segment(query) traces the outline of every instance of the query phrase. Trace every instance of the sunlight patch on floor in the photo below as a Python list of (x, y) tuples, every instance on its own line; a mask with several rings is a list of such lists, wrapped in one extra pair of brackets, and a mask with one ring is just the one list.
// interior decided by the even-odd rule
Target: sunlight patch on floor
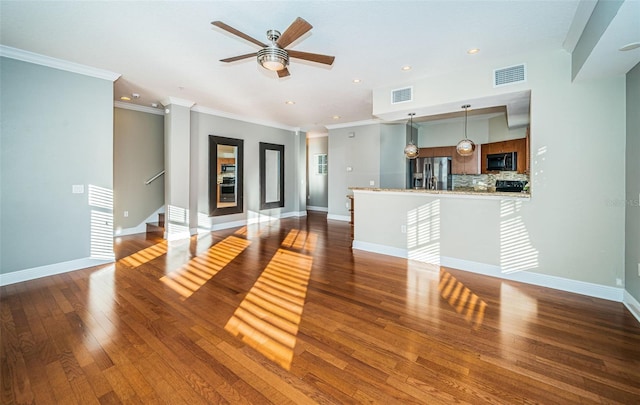
[(185, 299), (189, 297), (200, 288), (216, 274), (232, 261), (252, 243), (245, 239), (239, 238), (232, 235), (212, 246), (208, 250), (192, 259), (187, 263), (175, 271), (171, 272), (160, 278), (163, 283), (178, 293)]
[(287, 370), (290, 369), (302, 314), (313, 261), (312, 257), (292, 250), (313, 250), (317, 243), (317, 235), (305, 231), (291, 230), (269, 263), (225, 326), (225, 330), (237, 337), (267, 358)]
[(474, 329), (478, 329), (481, 325), (483, 321), (485, 312), (487, 305), (485, 301), (480, 298), (462, 283), (455, 278), (455, 277), (445, 270), (441, 268), (440, 275), (439, 291), (441, 295), (456, 312), (460, 314), (465, 313), (465, 319), (468, 323), (472, 323)]
[(118, 262), (134, 268), (138, 267), (150, 261), (167, 253), (167, 241), (163, 239), (163, 241), (144, 249), (126, 257), (119, 260)]
[(317, 235), (309, 232), (294, 229), (289, 232), (287, 236), (281, 245), (284, 248), (288, 248), (297, 250), (301, 250), (314, 251), (317, 244)]

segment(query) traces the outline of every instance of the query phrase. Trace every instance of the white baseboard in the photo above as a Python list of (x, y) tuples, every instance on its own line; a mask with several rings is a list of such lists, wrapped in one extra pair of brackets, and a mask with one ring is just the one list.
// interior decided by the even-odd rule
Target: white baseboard
[(260, 214), (250, 218), (242, 220), (213, 224), (210, 229), (211, 231), (220, 230), (254, 224), (266, 222), (274, 221), (286, 218), (295, 217), (302, 217), (306, 216), (306, 211), (292, 211), (294, 212), (278, 213), (275, 215), (270, 215)]
[(36, 267), (17, 271), (4, 274), (0, 274), (0, 286), (8, 285), (21, 282), (54, 275), (68, 272), (91, 267), (97, 266), (114, 262), (114, 260), (104, 260), (89, 258), (83, 258), (74, 260)]
[(495, 265), (491, 265), (443, 256), (441, 259), (441, 265), (448, 267), (499, 278), (560, 290), (618, 302), (623, 302), (623, 288), (606, 286), (598, 284), (568, 279), (560, 277), (531, 272), (524, 271), (509, 273), (503, 273), (500, 267)]
[(280, 219), (294, 217), (303, 217), (307, 216), (307, 212), (305, 211), (296, 211), (298, 212), (293, 211), (295, 212), (290, 212), (284, 213), (280, 215)]
[(307, 210), (312, 211), (328, 212), (328, 207), (312, 206), (307, 206)]
[(327, 217), (328, 220), (336, 220), (341, 221), (348, 222), (351, 220), (350, 216), (345, 216), (333, 214), (328, 214)]
[(406, 249), (397, 248), (366, 242), (354, 240), (352, 243), (352, 248), (356, 249), (370, 252), (383, 254), (396, 257), (404, 258), (408, 258)]
[[(612, 287), (554, 276), (524, 271), (511, 273), (502, 273), (500, 266), (443, 256), (440, 256), (440, 265), (443, 266), (489, 276), (565, 291), (608, 300), (628, 303), (623, 288)], [(356, 249), (403, 258), (409, 258), (409, 252), (405, 249), (386, 246), (354, 240), (352, 247)], [(630, 305), (636, 305), (632, 301), (633, 297), (628, 294)], [(640, 304), (636, 308), (640, 313)]]
[(624, 305), (628, 308), (632, 315), (640, 322), (640, 302), (637, 301), (628, 291), (624, 290), (624, 294), (623, 301)]
[[(248, 222), (245, 218), (245, 220), (241, 220), (221, 223), (212, 225), (210, 230), (213, 231), (227, 229), (236, 227), (240, 227), (244, 226), (248, 224)], [(260, 222), (254, 219), (251, 223), (255, 223)]]

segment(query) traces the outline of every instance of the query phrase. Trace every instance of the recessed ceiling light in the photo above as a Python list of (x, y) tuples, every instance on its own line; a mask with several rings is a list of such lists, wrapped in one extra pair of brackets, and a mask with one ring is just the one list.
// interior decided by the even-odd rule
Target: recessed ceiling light
[(640, 42), (634, 42), (623, 46), (618, 50), (622, 51), (628, 51), (640, 48)]
[(332, 118), (332, 119), (337, 120), (341, 118), (339, 115), (334, 115)]
[(157, 108), (158, 106), (158, 104), (156, 103), (151, 103), (151, 105), (153, 108)]
[(361, 83), (361, 79), (356, 79), (358, 78), (354, 79), (353, 78), (353, 83), (356, 84)]
[(412, 69), (411, 66), (407, 65), (403, 66), (401, 69), (404, 71), (408, 71)]
[(131, 98), (127, 96), (122, 96), (121, 95), (120, 100), (125, 101), (131, 101)]
[(293, 101), (289, 100), (284, 102), (286, 103), (285, 104), (289, 105), (293, 105), (296, 103)]
[(467, 51), (467, 53), (471, 55), (479, 53), (480, 50), (477, 48), (472, 48)]
[(139, 97), (141, 96), (137, 93), (132, 93), (132, 97), (135, 99), (141, 98)]

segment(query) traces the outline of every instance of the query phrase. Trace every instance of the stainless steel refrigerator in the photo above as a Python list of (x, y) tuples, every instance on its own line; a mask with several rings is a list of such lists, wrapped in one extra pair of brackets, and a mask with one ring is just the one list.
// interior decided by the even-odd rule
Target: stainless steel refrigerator
[(416, 188), (440, 190), (452, 190), (452, 184), (451, 165), (452, 157), (434, 157), (432, 158), (419, 158), (409, 162), (409, 169), (412, 174), (410, 188)]

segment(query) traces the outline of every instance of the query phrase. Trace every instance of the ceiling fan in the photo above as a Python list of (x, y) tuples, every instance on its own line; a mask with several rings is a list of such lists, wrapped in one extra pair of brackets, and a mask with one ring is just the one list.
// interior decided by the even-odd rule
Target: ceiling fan
[(256, 56), (259, 64), (263, 67), (269, 70), (276, 71), (280, 78), (291, 75), (287, 68), (290, 57), (328, 65), (332, 65), (334, 61), (335, 57), (326, 55), (310, 53), (287, 49), (285, 48), (307, 32), (313, 27), (302, 18), (298, 17), (284, 32), (282, 36), (278, 30), (268, 30), (266, 35), (271, 43), (268, 45), (261, 42), (220, 21), (213, 21), (211, 24), (263, 48), (257, 52), (241, 55), (220, 60), (223, 62), (232, 62)]

